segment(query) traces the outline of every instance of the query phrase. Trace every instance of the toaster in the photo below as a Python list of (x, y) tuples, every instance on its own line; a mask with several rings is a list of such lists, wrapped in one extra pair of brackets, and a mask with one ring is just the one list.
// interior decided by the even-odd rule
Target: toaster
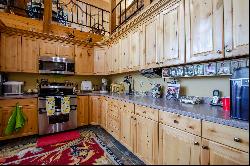
[(92, 91), (93, 90), (92, 87), (92, 82), (90, 81), (82, 81), (81, 86), (81, 91)]

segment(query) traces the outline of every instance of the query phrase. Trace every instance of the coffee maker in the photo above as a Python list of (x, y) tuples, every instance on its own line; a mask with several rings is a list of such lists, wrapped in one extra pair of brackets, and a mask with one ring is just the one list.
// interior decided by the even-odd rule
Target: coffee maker
[(3, 87), (3, 83), (8, 81), (7, 78), (7, 77), (4, 73), (0, 73), (0, 96), (4, 95), (4, 93), (3, 89), (4, 91)]
[(108, 88), (107, 90), (108, 84), (108, 80), (104, 78), (103, 77), (102, 82), (100, 94), (101, 92), (103, 94), (108, 93)]
[(246, 121), (249, 121), (249, 68), (247, 67), (243, 67), (245, 68), (240, 68), (235, 71), (232, 76), (230, 81), (231, 93), (231, 116), (232, 118)]

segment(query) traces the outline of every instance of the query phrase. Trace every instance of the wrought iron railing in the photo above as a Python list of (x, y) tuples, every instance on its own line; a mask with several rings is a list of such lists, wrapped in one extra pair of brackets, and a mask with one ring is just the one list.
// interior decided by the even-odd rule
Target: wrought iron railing
[(121, 0), (112, 10), (112, 20), (113, 18), (112, 25), (112, 33), (114, 32), (126, 22), (134, 16), (141, 10), (143, 9), (144, 5), (144, 0)]
[[(110, 12), (105, 10), (83, 2), (80, 0), (52, 0), (52, 21), (62, 25), (82, 31), (86, 32), (90, 32), (102, 35), (109, 35), (110, 32), (109, 27)], [(21, 16), (28, 17), (41, 20), (43, 19), (44, 7), (44, 0), (0, 0), (0, 11), (2, 11), (16, 14)]]

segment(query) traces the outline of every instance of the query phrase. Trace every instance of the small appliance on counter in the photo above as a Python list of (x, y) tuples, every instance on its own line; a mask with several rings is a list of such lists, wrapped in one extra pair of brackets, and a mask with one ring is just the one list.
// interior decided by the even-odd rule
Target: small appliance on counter
[(101, 90), (100, 93), (103, 94), (109, 93), (108, 92), (108, 88), (107, 90), (108, 84), (108, 80), (104, 78), (102, 80)]
[(247, 67), (236, 69), (232, 76), (230, 81), (231, 97), (230, 96), (231, 100), (230, 102), (231, 104), (231, 116), (232, 118), (246, 121), (249, 121), (249, 70), (250, 69)]
[(3, 87), (4, 91), (4, 95), (22, 95), (23, 93), (23, 88), (24, 82), (12, 81), (7, 81), (9, 82), (5, 82), (3, 83), (4, 89)]
[(222, 106), (221, 99), (221, 92), (218, 90), (214, 90), (213, 93), (213, 98), (210, 103), (211, 106)]
[(82, 81), (81, 86), (81, 91), (86, 92), (92, 92), (93, 90), (92, 82), (90, 81)]

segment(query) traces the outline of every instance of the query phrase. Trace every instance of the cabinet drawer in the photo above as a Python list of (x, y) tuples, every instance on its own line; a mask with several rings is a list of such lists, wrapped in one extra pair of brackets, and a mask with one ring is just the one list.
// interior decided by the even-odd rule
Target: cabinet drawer
[(143, 106), (135, 105), (135, 114), (138, 115), (139, 115), (146, 118), (156, 121), (158, 121), (158, 118), (159, 110), (150, 108)]
[(196, 135), (201, 136), (201, 120), (195, 119), (188, 117), (183, 116), (172, 113), (161, 111), (159, 111), (159, 122), (163, 124), (168, 125), (175, 128), (191, 133)]
[(203, 137), (210, 140), (238, 149), (247, 152), (249, 152), (249, 132), (248, 130), (244, 130), (228, 126), (218, 124), (210, 122), (203, 121), (202, 124), (202, 129)]
[(17, 102), (18, 103), (19, 103), (20, 106), (24, 106), (37, 107), (37, 99), (35, 98), (33, 99), (16, 99), (4, 100), (0, 100), (0, 108), (9, 107), (15, 107)]

